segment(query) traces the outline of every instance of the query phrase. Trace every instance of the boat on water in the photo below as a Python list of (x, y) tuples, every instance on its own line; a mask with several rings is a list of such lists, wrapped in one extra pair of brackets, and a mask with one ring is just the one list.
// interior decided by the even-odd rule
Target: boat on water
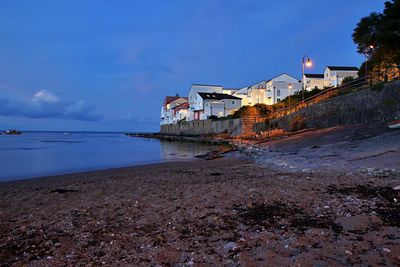
[(11, 130), (6, 130), (4, 133), (8, 135), (19, 135), (23, 132), (13, 129), (9, 129)]
[(391, 122), (387, 125), (390, 129), (400, 129), (400, 120), (395, 120)]

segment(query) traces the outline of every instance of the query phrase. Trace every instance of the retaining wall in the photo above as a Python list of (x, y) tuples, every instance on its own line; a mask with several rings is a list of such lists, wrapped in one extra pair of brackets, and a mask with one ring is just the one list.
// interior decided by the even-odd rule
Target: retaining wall
[(179, 135), (196, 136), (212, 134), (216, 134), (227, 133), (231, 135), (238, 135), (242, 133), (242, 123), (241, 119), (230, 119), (228, 120), (199, 120), (187, 122), (182, 122), (175, 124), (161, 125), (160, 133), (164, 134), (173, 135)]
[(286, 131), (293, 130), (293, 122), (296, 120), (306, 128), (320, 128), (360, 123), (365, 123), (377, 121), (384, 121), (396, 119), (397, 116), (400, 116), (400, 80), (385, 84), (382, 89), (374, 89), (376, 90), (367, 89), (349, 94), (335, 97), (313, 105), (293, 113), (289, 115), (274, 119), (268, 120), (264, 123), (258, 123), (254, 127), (259, 131), (266, 130), (270, 127), (282, 128)]

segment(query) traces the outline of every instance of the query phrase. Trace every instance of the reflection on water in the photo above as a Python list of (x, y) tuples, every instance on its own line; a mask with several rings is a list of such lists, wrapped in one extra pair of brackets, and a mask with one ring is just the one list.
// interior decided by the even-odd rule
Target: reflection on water
[(195, 143), (163, 142), (153, 139), (132, 138), (119, 133), (74, 133), (67, 135), (56, 132), (26, 132), (19, 136), (0, 135), (0, 181), (19, 179), (49, 175), (118, 167), (169, 161), (185, 160), (190, 159), (199, 154), (204, 154), (214, 147)]
[(204, 154), (213, 149), (213, 147), (212, 146), (200, 145), (192, 143), (186, 142), (169, 142), (161, 141), (160, 143), (161, 147), (162, 155), (165, 160), (175, 160), (181, 158), (181, 159), (188, 158), (192, 158), (197, 155)]

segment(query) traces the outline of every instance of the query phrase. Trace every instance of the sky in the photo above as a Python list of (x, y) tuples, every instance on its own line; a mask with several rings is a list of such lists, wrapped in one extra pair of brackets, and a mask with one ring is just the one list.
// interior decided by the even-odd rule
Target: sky
[(309, 73), (322, 73), (326, 65), (360, 66), (365, 57), (356, 53), (356, 47), (352, 41), (351, 34), (358, 21), (372, 12), (381, 12), (385, 1), (373, 0), (337, 0), (333, 1), (317, 0), (283, 0), (279, 1), (249, 0), (121, 0), (117, 1), (101, 0), (37, 0), (33, 1), (11, 0), (0, 0), (0, 129), (72, 131), (158, 131), (161, 105), (165, 95), (187, 95), (192, 83), (215, 84), (230, 88), (242, 88), (284, 73), (301, 79), (301, 57), (309, 55), (315, 64)]

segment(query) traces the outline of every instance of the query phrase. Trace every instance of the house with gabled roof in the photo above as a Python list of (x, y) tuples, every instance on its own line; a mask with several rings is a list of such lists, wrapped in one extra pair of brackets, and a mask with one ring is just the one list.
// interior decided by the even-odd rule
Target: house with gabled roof
[(220, 93), (213, 93), (199, 92), (196, 100), (198, 105), (202, 107), (201, 112), (198, 119), (203, 120), (207, 119), (211, 116), (221, 117), (225, 117), (232, 114), (236, 111), (241, 108), (242, 104), (242, 99), (238, 97), (232, 95)]
[(187, 97), (181, 97), (177, 94), (176, 96), (166, 96), (164, 99), (161, 109), (161, 120), (160, 125), (167, 124), (172, 124), (174, 120), (174, 116), (173, 109), (176, 107), (188, 102), (188, 101)]
[(342, 81), (345, 77), (349, 77), (358, 78), (358, 73), (359, 69), (357, 67), (349, 66), (327, 66), (324, 72), (325, 86), (328, 87), (334, 86), (335, 87), (341, 85)]
[(188, 94), (189, 108), (187, 119), (189, 121), (195, 120), (199, 120), (200, 119), (200, 115), (204, 112), (203, 110), (202, 101), (199, 100), (198, 95), (199, 92), (210, 93), (223, 93), (223, 87), (220, 85), (195, 84), (194, 84), (193, 84), (190, 89)]
[(304, 74), (302, 80), (305, 90), (310, 91), (316, 89), (323, 89), (325, 85), (325, 83), (324, 74)]
[(181, 121), (185, 121), (187, 119), (187, 115), (189, 110), (189, 103), (187, 102), (185, 102), (181, 104), (172, 108), (172, 117), (173, 115), (172, 123), (176, 123)]
[(276, 104), (290, 95), (292, 95), (301, 90), (302, 86), (300, 81), (294, 77), (286, 73), (277, 76), (271, 79), (266, 81), (266, 99), (265, 104), (270, 105)]
[(263, 80), (259, 82), (250, 86), (245, 87), (241, 89), (235, 91), (232, 95), (242, 98), (242, 106), (246, 105), (265, 104), (266, 102), (266, 94), (265, 96), (266, 88), (266, 80)]

